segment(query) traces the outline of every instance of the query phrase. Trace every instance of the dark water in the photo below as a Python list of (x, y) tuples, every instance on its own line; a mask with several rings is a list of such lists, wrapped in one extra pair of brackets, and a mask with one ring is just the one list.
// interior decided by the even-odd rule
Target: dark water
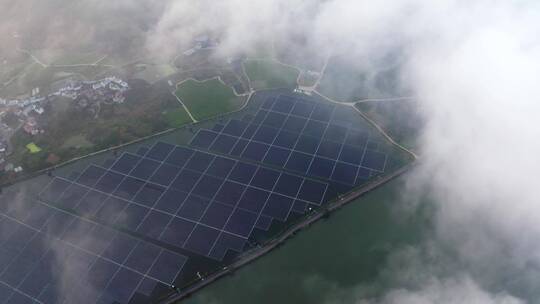
[(371, 285), (373, 290), (374, 282), (379, 281), (390, 254), (407, 245), (413, 245), (421, 239), (421, 232), (427, 231), (427, 222), (419, 211), (403, 212), (405, 205), (402, 198), (402, 180), (396, 180), (377, 189), (335, 213), (331, 217), (316, 224), (302, 232), (275, 251), (238, 271), (234, 275), (218, 281), (184, 302), (192, 304), (209, 303), (352, 303), (357, 301), (360, 291), (365, 292), (360, 286)]

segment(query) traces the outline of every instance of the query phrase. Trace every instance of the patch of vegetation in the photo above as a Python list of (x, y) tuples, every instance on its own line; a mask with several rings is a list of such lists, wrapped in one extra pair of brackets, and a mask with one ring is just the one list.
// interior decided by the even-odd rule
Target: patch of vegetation
[(273, 61), (261, 60), (247, 60), (244, 64), (245, 70), (251, 82), (251, 86), (256, 90), (274, 88), (295, 88), (297, 85), (297, 79), (299, 75), (299, 71), (291, 67), (286, 66)]
[[(166, 82), (161, 82), (151, 85), (141, 80), (133, 80), (129, 82), (131, 88), (126, 94), (126, 101), (122, 104), (101, 104), (97, 115), (87, 109), (80, 108), (75, 101), (63, 98), (59, 98), (48, 103), (45, 107), (45, 114), (38, 117), (38, 125), (43, 126), (45, 133), (32, 136), (20, 129), (16, 133), (11, 140), (13, 152), (6, 161), (22, 166), (26, 173), (49, 167), (53, 158), (57, 162), (63, 162), (73, 158), (145, 137), (168, 129), (182, 124), (182, 113), (176, 111), (179, 107), (179, 103), (170, 92), (170, 88)], [(39, 153), (31, 154), (26, 145), (32, 142), (43, 150)], [(165, 113), (171, 113), (171, 117), (166, 117)], [(184, 122), (190, 122), (188, 117)], [(54, 158), (49, 157), (54, 154)]]
[(13, 113), (11, 112), (7, 112), (5, 116), (2, 118), (2, 122), (3, 122), (11, 128), (15, 128), (19, 126), (20, 122), (18, 117)]
[(236, 96), (231, 88), (225, 85), (215, 78), (204, 82), (199, 82), (192, 80), (187, 80), (177, 87), (176, 95), (179, 97), (189, 110), (194, 117), (198, 120), (211, 117), (236, 110), (240, 108), (243, 102), (244, 98)]
[(163, 114), (164, 120), (168, 123), (170, 127), (179, 127), (192, 121), (191, 119), (183, 107), (177, 107), (179, 108), (164, 111)]
[(83, 134), (77, 134), (66, 139), (63, 144), (61, 148), (88, 148), (93, 146), (93, 143), (88, 140)]
[(28, 144), (27, 143), (26, 147), (32, 155), (33, 154), (38, 153), (42, 151), (42, 149), (34, 143), (32, 142)]
[(153, 83), (157, 81), (175, 73), (175, 69), (171, 66), (167, 64), (137, 64), (135, 68), (135, 73), (133, 74), (133, 78), (137, 78), (142, 79), (150, 83)]
[[(14, 164), (22, 166), (26, 172), (30, 172), (41, 169), (47, 167), (46, 161), (48, 154), (45, 150), (46, 150), (45, 142), (33, 137), (25, 132), (20, 128), (11, 139), (11, 143), (13, 147), (13, 152), (8, 160), (9, 161), (14, 163)], [(41, 147), (41, 153), (31, 153), (27, 145), (32, 142), (35, 145)]]

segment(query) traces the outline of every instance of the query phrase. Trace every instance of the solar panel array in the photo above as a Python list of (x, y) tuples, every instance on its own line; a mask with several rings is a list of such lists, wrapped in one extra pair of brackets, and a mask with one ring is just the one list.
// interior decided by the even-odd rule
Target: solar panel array
[(379, 143), (370, 139), (369, 129), (359, 121), (358, 116), (347, 106), (311, 101), (281, 95), (279, 97), (267, 99), (252, 119), (248, 117), (242, 120), (229, 120), (226, 125), (210, 130), (200, 130), (190, 143), (193, 146), (283, 168), (317, 178), (326, 179), (345, 192), (353, 186), (360, 184), (376, 174), (384, 172), (387, 160), (387, 154), (377, 151)]
[(8, 209), (8, 204), (1, 204), (0, 217), (0, 303), (128, 303), (136, 292), (148, 296), (158, 284), (170, 285), (183, 267), (187, 259), (186, 257), (115, 230), (81, 218), (38, 202), (34, 201), (17, 206), (16, 212)]
[(124, 153), (109, 168), (91, 165), (73, 181), (60, 177), (54, 178), (49, 186), (39, 196), (47, 202), (57, 202), (59, 207), (70, 209), (82, 215), (94, 217), (106, 224), (118, 226), (210, 258), (221, 260), (229, 249), (241, 252), (254, 227), (267, 229), (272, 219), (286, 221), (294, 203), (320, 205), (328, 185), (323, 182), (234, 159), (168, 143), (158, 142), (144, 155)]
[[(21, 297), (39, 303), (85, 303), (78, 299), (54, 299), (59, 286), (51, 286), (54, 275), (51, 250), (60, 250), (67, 260), (74, 258), (75, 273), (84, 274), (70, 281), (73, 297), (90, 294), (88, 303), (129, 303), (136, 294), (149, 295), (156, 285), (172, 285), (195, 254), (220, 262), (230, 253), (240, 253), (253, 244), (251, 238), (256, 231), (268, 231), (274, 222), (285, 223), (293, 214), (300, 215), (361, 184), (386, 170), (388, 159), (380, 141), (349, 107), (285, 95), (270, 96), (251, 114), (214, 124), (211, 129), (198, 129), (187, 147), (160, 141), (149, 147), (142, 147), (135, 153), (126, 152), (101, 164), (92, 164), (70, 177), (55, 176), (39, 195), (40, 202), (33, 205), (23, 218), (12, 217), (7, 210), (1, 213), (0, 224), (8, 224), (13, 234), (2, 234), (0, 241), (14, 248), (13, 252), (0, 256), (0, 261), (10, 261), (0, 274), (0, 298)], [(54, 239), (54, 245), (37, 249), (31, 244), (48, 243)], [(16, 278), (4, 277), (5, 273), (17, 273)], [(23, 233), (26, 244), (18, 244)]]

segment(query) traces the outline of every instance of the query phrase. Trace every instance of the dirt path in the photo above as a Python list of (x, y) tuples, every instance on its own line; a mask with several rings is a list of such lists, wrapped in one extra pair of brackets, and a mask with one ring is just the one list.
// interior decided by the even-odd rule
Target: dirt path
[(326, 58), (324, 64), (320, 72), (319, 71), (319, 76), (316, 81), (312, 86), (302, 86), (301, 89), (305, 91), (315, 92), (319, 94), (319, 95), (321, 94), (317, 92), (316, 89), (319, 85), (325, 73), (329, 62), (330, 56), (329, 56), (327, 57)]
[(43, 62), (35, 56), (28, 50), (23, 49), (19, 49), (18, 51), (28, 55), (34, 62), (40, 65), (44, 68), (50, 67), (65, 68), (75, 67), (96, 66), (106, 67), (110, 68), (114, 68), (117, 66), (104, 64), (98, 64), (102, 61), (105, 60), (108, 56), (109, 55), (105, 55), (100, 58), (96, 61), (92, 63), (69, 64), (63, 65), (65, 64), (47, 64)]
[(408, 96), (404, 97), (398, 97), (380, 98), (370, 98), (362, 99), (355, 102), (358, 103), (369, 102), (374, 101), (376, 102), (381, 101), (397, 101), (412, 100), (416, 98), (417, 97), (411, 96)]
[(49, 65), (46, 64), (41, 61), (36, 57), (29, 51), (24, 49), (18, 49), (18, 51), (28, 55), (34, 62), (40, 65), (44, 68), (48, 67)]
[(188, 108), (182, 101), (175, 93), (176, 92), (172, 92), (172, 94), (177, 100), (184, 109), (189, 116), (193, 122), (193, 123), (197, 123), (199, 121), (197, 120), (196, 120)]

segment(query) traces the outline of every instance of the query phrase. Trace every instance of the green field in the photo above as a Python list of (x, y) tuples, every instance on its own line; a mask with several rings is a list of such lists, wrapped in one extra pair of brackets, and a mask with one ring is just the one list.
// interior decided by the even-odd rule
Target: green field
[(164, 120), (172, 127), (179, 127), (183, 125), (191, 122), (191, 119), (185, 110), (181, 107), (178, 108), (164, 111), (163, 114)]
[(195, 119), (200, 120), (236, 110), (240, 108), (243, 102), (243, 98), (234, 95), (233, 90), (216, 79), (212, 79), (204, 82), (199, 82), (192, 80), (188, 80), (179, 85), (175, 94), (179, 97), (195, 118)]
[(295, 88), (297, 85), (297, 79), (299, 75), (299, 71), (291, 67), (285, 66), (273, 61), (249, 60), (244, 63), (245, 70), (250, 80), (252, 88), (256, 90), (274, 88)]
[(27, 143), (26, 147), (29, 151), (30, 153), (34, 154), (42, 151), (42, 149), (34, 143), (32, 142), (28, 144)]

